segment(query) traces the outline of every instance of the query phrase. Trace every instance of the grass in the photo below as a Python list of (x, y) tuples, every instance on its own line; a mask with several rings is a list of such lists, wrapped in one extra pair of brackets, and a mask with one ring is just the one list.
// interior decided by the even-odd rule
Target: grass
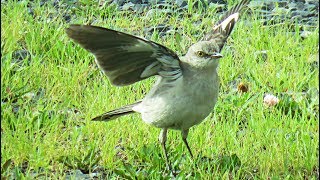
[[(100, 178), (155, 179), (172, 177), (165, 170), (165, 162), (157, 139), (160, 130), (143, 123), (139, 115), (129, 115), (107, 123), (90, 122), (91, 118), (104, 112), (141, 99), (152, 86), (153, 78), (125, 87), (114, 87), (95, 65), (94, 57), (67, 38), (64, 29), (69, 26), (62, 17), (66, 14), (73, 14), (71, 23), (87, 24), (89, 23), (145, 37), (169, 47), (180, 55), (184, 54), (189, 46), (199, 40), (217, 19), (214, 6), (204, 11), (189, 6), (186, 12), (180, 13), (173, 7), (170, 17), (158, 10), (153, 14), (145, 12), (140, 15), (134, 13), (117, 11), (114, 6), (100, 6), (96, 3), (78, 2), (74, 8), (56, 9), (49, 2), (41, 6), (39, 2), (29, 2), (34, 8), (34, 16), (28, 14), (28, 1), (15, 2), (10, 1), (1, 5), (1, 177), (10, 177), (32, 179), (36, 177), (65, 178), (74, 170), (80, 170), (84, 173), (98, 172)], [(318, 26), (311, 34), (309, 38), (303, 39), (299, 36), (299, 28), (295, 25), (296, 33), (289, 33), (289, 23), (279, 26), (263, 26), (258, 15), (245, 16), (237, 25), (222, 53), (224, 57), (220, 62), (219, 72), (221, 83), (219, 98), (215, 108), (203, 123), (191, 129), (188, 140), (196, 158), (191, 160), (178, 131), (170, 131), (168, 137), (169, 157), (178, 173), (176, 178), (207, 179), (319, 179), (319, 127), (318, 66), (314, 66), (310, 58), (319, 53), (318, 42)], [(155, 30), (148, 35), (144, 30), (158, 25), (164, 24), (177, 29), (176, 33), (168, 33), (165, 37)], [(270, 93), (279, 97), (281, 103), (273, 107), (266, 107), (263, 103), (264, 93)], [(31, 54), (20, 62), (14, 62), (14, 51), (24, 49)], [(266, 49), (269, 57), (265, 60), (255, 57), (255, 52)], [(249, 92), (239, 93), (236, 88), (241, 81), (249, 87)], [(230, 0), (229, 4), (236, 3)]]

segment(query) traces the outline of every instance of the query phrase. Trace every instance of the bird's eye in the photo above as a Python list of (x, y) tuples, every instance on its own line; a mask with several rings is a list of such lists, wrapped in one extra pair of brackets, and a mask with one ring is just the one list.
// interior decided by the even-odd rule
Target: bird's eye
[(197, 51), (197, 56), (202, 57), (203, 57), (207, 54), (202, 51)]

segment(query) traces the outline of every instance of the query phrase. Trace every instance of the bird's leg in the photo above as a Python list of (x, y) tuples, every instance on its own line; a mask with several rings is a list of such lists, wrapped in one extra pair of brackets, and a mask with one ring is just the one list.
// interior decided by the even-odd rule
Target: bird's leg
[(167, 134), (167, 128), (163, 128), (160, 133), (159, 138), (159, 142), (161, 143), (162, 147), (166, 162), (167, 166), (171, 172), (172, 168), (170, 161), (169, 163), (167, 152), (166, 146)]
[(185, 130), (182, 130), (182, 139), (186, 146), (189, 152), (191, 157), (193, 158), (193, 155), (187, 141), (187, 137), (188, 135), (189, 129)]

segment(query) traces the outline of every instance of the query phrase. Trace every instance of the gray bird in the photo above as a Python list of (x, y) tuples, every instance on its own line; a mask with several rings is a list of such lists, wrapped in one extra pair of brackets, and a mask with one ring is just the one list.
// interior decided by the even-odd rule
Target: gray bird
[(87, 25), (71, 25), (66, 30), (67, 35), (77, 43), (90, 52), (95, 56), (95, 60), (98, 65), (109, 78), (112, 84), (118, 86), (123, 86), (132, 84), (155, 75), (159, 77), (149, 93), (140, 101), (105, 113), (92, 119), (95, 121), (109, 121), (121, 116), (136, 112), (140, 113), (144, 122), (152, 125), (161, 129), (159, 140), (162, 146), (167, 165), (171, 170), (171, 165), (168, 159), (166, 146), (167, 134), (168, 129), (180, 130), (182, 134), (182, 138), (192, 158), (193, 155), (187, 141), (188, 132), (191, 127), (200, 123), (208, 116), (215, 106), (218, 97), (219, 85), (219, 78), (216, 70), (219, 63), (219, 59), (223, 57), (220, 53), (235, 24), (239, 18), (239, 14), (242, 8), (248, 4), (250, 0), (243, 0), (238, 4), (230, 9), (204, 38), (191, 46), (185, 56), (178, 57), (176, 53), (166, 47), (151, 41), (120, 32), (105, 28)]

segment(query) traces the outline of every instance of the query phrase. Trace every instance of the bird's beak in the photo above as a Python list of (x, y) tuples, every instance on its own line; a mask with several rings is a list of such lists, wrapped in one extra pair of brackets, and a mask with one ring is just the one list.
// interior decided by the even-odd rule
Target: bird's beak
[(216, 58), (216, 59), (224, 57), (223, 56), (223, 55), (219, 53), (215, 53), (211, 55), (212, 58)]

